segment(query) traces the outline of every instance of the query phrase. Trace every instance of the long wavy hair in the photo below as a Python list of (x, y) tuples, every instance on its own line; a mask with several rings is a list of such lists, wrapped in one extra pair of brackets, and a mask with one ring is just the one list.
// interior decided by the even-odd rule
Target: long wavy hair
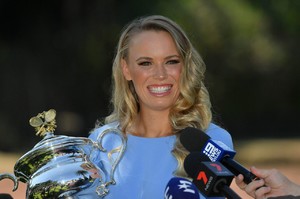
[(113, 110), (111, 114), (105, 118), (105, 123), (110, 123), (115, 121), (119, 122), (121, 130), (125, 133), (128, 128), (130, 128), (139, 111), (139, 104), (134, 87), (131, 81), (127, 81), (122, 73), (121, 60), (128, 58), (129, 44), (134, 36), (142, 32), (151, 30), (168, 32), (173, 39), (179, 52), (184, 64), (180, 78), (179, 88), (180, 92), (179, 97), (171, 109), (169, 115), (169, 120), (173, 130), (174, 134), (177, 134), (177, 138), (172, 152), (178, 162), (178, 167), (174, 174), (182, 177), (186, 176), (183, 167), (183, 161), (188, 153), (180, 143), (178, 138), (178, 132), (188, 126), (206, 130), (212, 118), (209, 94), (203, 82), (204, 81), (205, 65), (201, 57), (193, 46), (185, 33), (177, 23), (163, 16), (154, 15), (136, 19), (124, 27), (118, 43), (112, 69), (113, 77), (112, 88), (112, 95), (111, 102), (113, 106)]

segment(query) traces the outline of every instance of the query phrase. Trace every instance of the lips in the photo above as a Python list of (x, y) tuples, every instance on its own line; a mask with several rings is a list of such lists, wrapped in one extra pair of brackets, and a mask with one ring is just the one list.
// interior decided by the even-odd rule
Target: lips
[(162, 94), (170, 91), (172, 87), (172, 85), (161, 85), (159, 86), (148, 86), (148, 88), (151, 93), (158, 94)]

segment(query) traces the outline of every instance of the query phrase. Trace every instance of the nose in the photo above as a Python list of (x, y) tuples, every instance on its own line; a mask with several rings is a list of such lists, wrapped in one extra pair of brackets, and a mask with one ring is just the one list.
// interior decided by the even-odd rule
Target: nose
[(167, 73), (166, 69), (163, 64), (160, 64), (156, 66), (154, 70), (155, 70), (154, 73), (154, 78), (159, 79), (163, 79), (167, 78)]

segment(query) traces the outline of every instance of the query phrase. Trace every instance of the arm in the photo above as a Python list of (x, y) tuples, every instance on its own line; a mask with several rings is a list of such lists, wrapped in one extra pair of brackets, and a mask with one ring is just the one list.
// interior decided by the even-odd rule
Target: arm
[(243, 182), (243, 177), (244, 176), (240, 175), (236, 177), (236, 184), (249, 195), (257, 199), (261, 199), (269, 197), (274, 197), (288, 195), (300, 196), (300, 185), (295, 184), (291, 181), (285, 176), (282, 173), (275, 169), (268, 170), (258, 169), (254, 167), (251, 167), (251, 172), (261, 179), (252, 182), (248, 184), (248, 185)]

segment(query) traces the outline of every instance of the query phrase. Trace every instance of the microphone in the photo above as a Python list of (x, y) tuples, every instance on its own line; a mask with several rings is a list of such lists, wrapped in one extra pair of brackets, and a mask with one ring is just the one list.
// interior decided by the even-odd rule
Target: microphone
[(0, 199), (13, 199), (11, 195), (10, 194), (2, 193), (0, 195)]
[(173, 177), (168, 183), (166, 187), (164, 195), (164, 199), (200, 199), (200, 195), (196, 186), (190, 181), (186, 179), (177, 177)]
[(220, 197), (225, 196), (229, 199), (240, 199), (240, 196), (235, 193), (230, 187), (232, 181), (234, 176), (228, 169), (218, 162), (202, 162), (199, 157), (199, 153), (194, 152), (189, 154), (184, 161), (184, 167), (187, 173), (193, 180), (193, 182), (200, 191), (208, 197)]
[(233, 159), (236, 153), (236, 152), (222, 142), (216, 140), (212, 140), (207, 134), (196, 128), (188, 127), (180, 131), (180, 136), (179, 138), (182, 145), (190, 152), (200, 152), (207, 157), (205, 161), (209, 161), (214, 162), (218, 161), (222, 163), (226, 167), (236, 176), (240, 174), (244, 175), (244, 182), (247, 184), (258, 178), (254, 174)]

